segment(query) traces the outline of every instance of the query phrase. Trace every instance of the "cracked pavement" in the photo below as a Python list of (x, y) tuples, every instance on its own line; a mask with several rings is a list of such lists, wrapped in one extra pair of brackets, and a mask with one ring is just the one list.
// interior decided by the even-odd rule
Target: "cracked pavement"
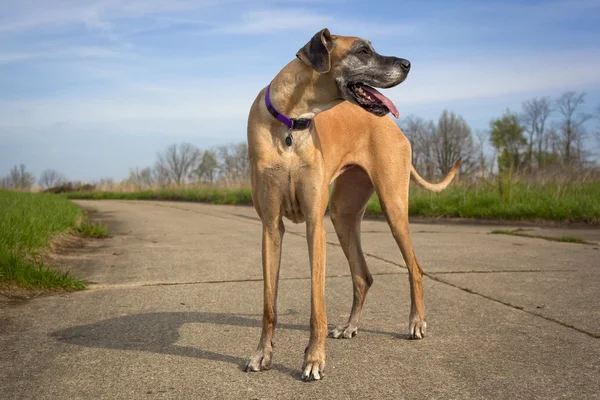
[[(12, 399), (263, 398), (478, 398), (600, 398), (600, 246), (554, 242), (542, 239), (488, 234), (495, 228), (481, 224), (410, 224), (415, 251), (425, 272), (424, 297), (428, 334), (423, 341), (406, 340), (410, 302), (407, 274), (399, 251), (384, 220), (364, 220), (361, 240), (375, 282), (367, 297), (357, 336), (350, 340), (328, 339), (326, 375), (321, 382), (303, 383), (300, 379), (303, 352), (307, 343), (310, 308), (310, 274), (304, 226), (286, 221), (278, 302), (279, 316), (272, 370), (259, 373), (244, 373), (243, 366), (257, 345), (260, 333), (262, 301), (261, 226), (253, 208), (185, 203), (122, 201), (77, 201), (83, 207), (93, 211), (89, 218), (107, 223), (114, 237), (95, 241), (57, 257), (57, 263), (92, 282), (88, 291), (0, 304), (0, 398)], [(349, 269), (331, 224), (327, 219), (327, 264), (326, 305), (330, 327), (346, 321), (353, 297)], [(536, 234), (555, 237), (567, 234), (599, 243), (599, 229), (529, 228)]]

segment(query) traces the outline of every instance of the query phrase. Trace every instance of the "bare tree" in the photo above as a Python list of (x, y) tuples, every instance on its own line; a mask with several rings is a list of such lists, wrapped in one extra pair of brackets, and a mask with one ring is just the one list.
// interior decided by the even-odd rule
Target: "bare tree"
[(220, 178), (226, 181), (226, 183), (230, 183), (234, 181), (246, 180), (249, 176), (249, 164), (247, 142), (226, 146), (222, 146), (218, 148), (219, 168)]
[(568, 164), (582, 161), (582, 145), (585, 133), (583, 124), (589, 120), (592, 116), (580, 111), (580, 107), (584, 104), (585, 98), (585, 93), (577, 94), (574, 90), (563, 94), (556, 102), (556, 108), (562, 119), (558, 123), (558, 130), (562, 144), (562, 153), (564, 162)]
[(522, 104), (523, 111), (520, 118), (523, 126), (527, 133), (528, 143), (528, 148), (526, 156), (526, 162), (530, 168), (532, 167), (534, 146), (536, 147), (537, 155), (537, 164), (538, 168), (542, 166), (543, 156), (548, 150), (548, 141), (546, 129), (547, 120), (553, 111), (549, 97), (543, 97), (541, 98), (533, 98), (532, 100), (526, 101)]
[(436, 128), (433, 121), (425, 121), (423, 118), (410, 115), (398, 125), (411, 143), (412, 153), (412, 164), (427, 177), (431, 177), (435, 170), (434, 143), (436, 132)]
[(100, 190), (109, 191), (113, 191), (116, 186), (116, 184), (114, 178), (110, 177), (101, 177), (98, 181), (94, 181), (86, 187), (81, 189), (83, 190), (87, 190), (91, 191), (96, 190), (97, 187)]
[(9, 174), (0, 180), (0, 187), (8, 189), (15, 189), (26, 190), (30, 189), (35, 182), (35, 177), (31, 173), (27, 172), (25, 164), (21, 164), (19, 166), (15, 165), (10, 171)]
[(3, 176), (5, 177), (0, 177), (0, 189), (11, 189), (12, 187), (12, 182), (10, 178), (10, 176)]
[(463, 161), (461, 169), (471, 169), (471, 157), (474, 152), (473, 140), (470, 128), (463, 118), (445, 110), (444, 110), (438, 121), (435, 138), (435, 153), (437, 161), (437, 167), (442, 175), (446, 175), (450, 170), (457, 159), (461, 157)]
[(169, 146), (164, 152), (158, 154), (155, 167), (155, 171), (159, 177), (159, 180), (164, 180), (170, 183), (174, 183), (178, 186), (182, 185), (190, 175), (194, 168), (198, 163), (201, 152), (197, 147), (189, 143), (182, 143), (178, 146), (174, 144)]
[(166, 186), (171, 183), (171, 181), (168, 172), (163, 166), (156, 163), (154, 167), (152, 172), (153, 174), (155, 183), (159, 186), (162, 187)]
[(137, 166), (135, 169), (130, 169), (130, 174), (126, 181), (126, 183), (134, 186), (138, 188), (151, 188), (154, 183), (154, 178), (152, 169), (149, 167), (144, 168), (140, 170)]
[(66, 182), (66, 179), (64, 175), (53, 169), (45, 169), (42, 173), (38, 182), (40, 186), (46, 189), (59, 185)]

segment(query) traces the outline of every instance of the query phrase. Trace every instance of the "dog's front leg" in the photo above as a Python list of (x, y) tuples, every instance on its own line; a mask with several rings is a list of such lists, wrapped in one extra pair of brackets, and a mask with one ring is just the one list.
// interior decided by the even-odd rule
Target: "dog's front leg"
[(281, 216), (276, 221), (270, 222), (263, 222), (262, 251), (264, 294), (263, 324), (261, 336), (256, 352), (249, 361), (246, 367), (246, 371), (259, 371), (269, 369), (271, 365), (271, 360), (273, 348), (273, 338), (277, 320), (277, 297), (282, 241), (285, 229)]
[(302, 379), (306, 381), (319, 380), (323, 375), (325, 364), (325, 344), (327, 333), (327, 320), (324, 299), (325, 292), (326, 254), (326, 238), (322, 214), (318, 214), (314, 219), (310, 218), (307, 221), (307, 236), (309, 255), (311, 266), (311, 305), (310, 338), (308, 346), (305, 351)]

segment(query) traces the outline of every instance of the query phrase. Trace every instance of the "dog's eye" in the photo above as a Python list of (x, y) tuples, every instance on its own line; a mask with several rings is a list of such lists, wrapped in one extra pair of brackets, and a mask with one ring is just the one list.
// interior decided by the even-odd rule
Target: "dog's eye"
[(359, 52), (360, 54), (364, 54), (367, 55), (371, 54), (371, 53), (370, 49), (365, 47), (365, 48), (360, 49)]

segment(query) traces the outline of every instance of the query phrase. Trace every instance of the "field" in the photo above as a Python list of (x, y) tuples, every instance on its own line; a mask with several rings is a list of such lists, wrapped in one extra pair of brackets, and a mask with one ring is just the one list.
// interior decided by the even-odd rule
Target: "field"
[(80, 290), (85, 288), (85, 282), (67, 272), (59, 271), (43, 263), (44, 255), (51, 245), (59, 245), (61, 240), (73, 235), (89, 237), (103, 237), (107, 235), (105, 227), (89, 223), (82, 210), (64, 197), (48, 194), (0, 191), (0, 293), (8, 294), (15, 293), (40, 293), (59, 290)]
[[(600, 224), (600, 182), (586, 183), (530, 185), (522, 183), (513, 183), (500, 194), (496, 186), (484, 185), (453, 184), (441, 193), (432, 193), (411, 185), (409, 207), (410, 216), (468, 218), (494, 220), (544, 220), (566, 222), (582, 222), (592, 224)], [(189, 189), (178, 189), (149, 190), (134, 192), (95, 192), (87, 193), (81, 192), (65, 194), (70, 199), (108, 199), (181, 201), (204, 202), (216, 204), (252, 204), (250, 189)], [(373, 196), (368, 205), (367, 215), (382, 215), (382, 210), (377, 197)]]

